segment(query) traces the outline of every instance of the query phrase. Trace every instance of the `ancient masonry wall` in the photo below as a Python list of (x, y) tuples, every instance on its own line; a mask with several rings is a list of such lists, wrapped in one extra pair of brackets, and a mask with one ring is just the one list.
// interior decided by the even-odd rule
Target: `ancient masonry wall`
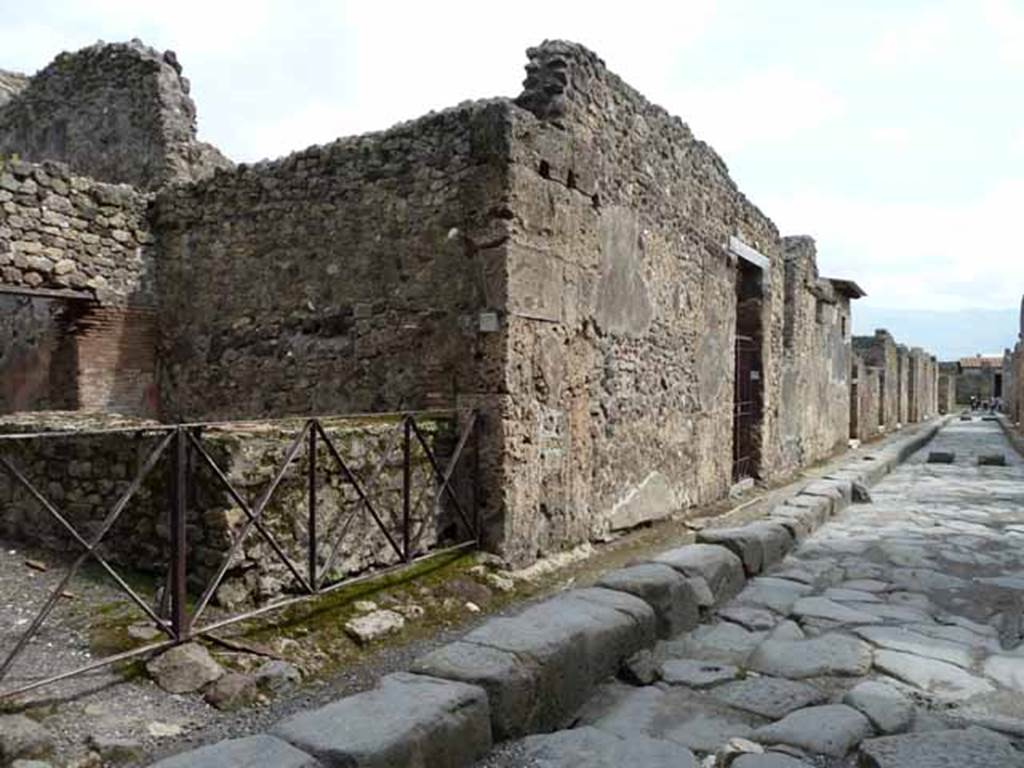
[(995, 373), (1002, 370), (986, 366), (978, 366), (974, 367), (964, 367), (957, 378), (956, 383), (956, 399), (959, 404), (968, 404), (972, 397), (977, 397), (980, 401), (989, 400), (993, 397), (995, 386)]
[(230, 164), (215, 148), (196, 140), (196, 110), (188, 94), (189, 86), (172, 51), (162, 54), (134, 40), (124, 44), (98, 44), (73, 53), (63, 53), (26, 83), (12, 81), (5, 104), (0, 99), (0, 157), (16, 155), (30, 161), (55, 160), (66, 162), (77, 173), (108, 182), (125, 182), (149, 190), (168, 182), (194, 180)]
[(886, 329), (877, 329), (873, 336), (854, 337), (853, 346), (855, 353), (862, 357), (868, 367), (878, 368), (881, 392), (879, 402), (879, 423), (887, 431), (893, 431), (905, 422), (905, 414), (900, 413), (900, 371), (897, 346), (891, 334)]
[(274, 163), (241, 167), (190, 186), (169, 187), (159, 194), (154, 218), (159, 242), (161, 413), (169, 420), (389, 411), (440, 406), (482, 409), (480, 485), (495, 492), (480, 502), (486, 517), (500, 516), (502, 425), (492, 406), (503, 389), (504, 335), (498, 312), (506, 291), (501, 251), (509, 209), (505, 197), (508, 126), (508, 102), (483, 102), (438, 113), (379, 134), (351, 138), (301, 152)]
[(850, 403), (851, 423), (850, 438), (866, 441), (878, 436), (881, 432), (880, 427), (881, 377), (879, 368), (870, 366), (859, 356), (854, 356), (852, 365), (853, 371), (853, 384)]
[(15, 161), (0, 163), (0, 279), (7, 290), (37, 291), (33, 298), (6, 296), (2, 301), (8, 310), (0, 324), (0, 413), (33, 408), (80, 408), (128, 413), (150, 413), (155, 405), (154, 377), (155, 363), (151, 238), (147, 217), (148, 198), (125, 185), (110, 185), (70, 174), (64, 165), (49, 162), (39, 165)]
[[(165, 433), (149, 430), (156, 422), (80, 413), (19, 414), (0, 418), (0, 449), (84, 537), (94, 533)], [(355, 489), (331, 459), (322, 440), (318, 444), (317, 503), (320, 542), (318, 568), (324, 568), (336, 541), (338, 553), (327, 577), (336, 578), (399, 562), (399, 556), (359, 502)], [(401, 542), (403, 467), (394, 418), (324, 419), (324, 427), (353, 472), (360, 479), (391, 534)], [(253, 504), (275, 475), (303, 422), (239, 423), (203, 429), (202, 443), (240, 494)], [(167, 451), (105, 539), (100, 552), (116, 563), (161, 577), (166, 571), (170, 542)], [(247, 518), (206, 467), (193, 471), (188, 510), (189, 580), (197, 591), (203, 588), (223, 561)], [(253, 529), (229, 569), (225, 586), (218, 592), (219, 603), (229, 606), (262, 601), (297, 588), (286, 565), (277, 558), (266, 540)], [(302, 451), (264, 512), (263, 523), (301, 573), (305, 573), (308, 548), (307, 502), (307, 453)], [(5, 473), (0, 473), (0, 535), (61, 551), (81, 549), (58, 523)], [(470, 538), (450, 509), (433, 507), (436, 488), (433, 473), (423, 453), (415, 446), (411, 457), (414, 500), (411, 537), (416, 554)], [(448, 418), (422, 418), (417, 422), (438, 460), (445, 464), (454, 444), (454, 423)], [(4, 441), (3, 434), (110, 428), (138, 428), (138, 432)]]
[(737, 263), (725, 246), (733, 235), (768, 258), (768, 271), (761, 275), (761, 358), (764, 394), (761, 476), (771, 476), (783, 467), (777, 440), (781, 381), (783, 278), (781, 243), (777, 229), (737, 190), (720, 158), (680, 121), (649, 102), (605, 68), (599, 58), (579, 46), (554, 42), (529, 51), (528, 79), (513, 116), (509, 238), (506, 248), (509, 275), (507, 397), (504, 411), (506, 520), (504, 538), (512, 558), (525, 560), (556, 547), (671, 514), (725, 495), (732, 481), (732, 415)]
[(909, 402), (909, 390), (910, 386), (909, 377), (909, 371), (910, 365), (908, 348), (903, 345), (897, 345), (898, 402), (899, 421), (902, 425), (910, 423)]
[(851, 373), (850, 298), (836, 290), (832, 283), (818, 276), (814, 241), (808, 237), (788, 237), (783, 239), (785, 256), (785, 307), (783, 331), (783, 354), (782, 403), (780, 423), (782, 461), (787, 470), (812, 464), (846, 447), (850, 431), (850, 395)]
[(939, 362), (938, 367), (938, 393), (937, 397), (938, 413), (943, 414), (951, 413), (956, 407), (956, 381), (960, 368), (958, 362)]

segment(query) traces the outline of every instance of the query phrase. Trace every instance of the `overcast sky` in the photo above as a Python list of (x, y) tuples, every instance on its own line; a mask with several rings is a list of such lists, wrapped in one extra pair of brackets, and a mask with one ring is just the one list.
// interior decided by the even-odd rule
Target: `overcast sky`
[(638, 90), (679, 116), (722, 154), (741, 189), (788, 234), (807, 233), (817, 238), (822, 274), (855, 278), (870, 294), (864, 309), (1014, 308), (1024, 290), (1024, 255), (1020, 246), (1024, 184), (1024, 0), (903, 1), (741, 0), (604, 3), (592, 2), (339, 2), (247, 0), (243, 3), (125, 0), (0, 0), (0, 67), (32, 73), (62, 50), (138, 36), (152, 46), (177, 50), (198, 106), (201, 136), (238, 161), (273, 157), (343, 135), (376, 129), (470, 98), (518, 94), (527, 47), (554, 36), (584, 42)]

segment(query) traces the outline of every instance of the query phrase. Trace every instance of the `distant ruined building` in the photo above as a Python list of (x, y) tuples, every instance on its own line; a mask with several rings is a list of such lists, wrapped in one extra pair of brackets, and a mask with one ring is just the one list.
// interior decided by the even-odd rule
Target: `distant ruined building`
[(482, 420), (479, 478), (486, 544), (516, 563), (720, 500), (746, 478), (774, 483), (861, 440), (934, 416), (941, 406), (935, 357), (897, 344), (886, 331), (853, 339), (850, 303), (865, 294), (853, 281), (819, 276), (813, 239), (785, 236), (734, 184), (722, 159), (678, 118), (649, 102), (582, 45), (552, 40), (530, 50), (520, 96), (468, 103), (375, 133), (345, 138), (270, 162), (235, 166), (196, 136), (196, 113), (177, 59), (132, 41), (62, 54), (31, 79), (0, 72), (0, 412), (75, 410), (176, 421), (454, 407), (479, 410)]

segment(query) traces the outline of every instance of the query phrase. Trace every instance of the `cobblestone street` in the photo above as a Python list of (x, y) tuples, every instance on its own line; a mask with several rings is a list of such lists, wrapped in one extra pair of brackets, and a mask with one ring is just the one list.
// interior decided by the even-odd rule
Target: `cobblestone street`
[[(751, 580), (733, 601), (718, 611), (717, 621), (658, 645), (653, 653), (661, 679), (650, 686), (609, 683), (590, 701), (575, 729), (503, 747), (485, 765), (568, 766), (593, 753), (587, 765), (697, 766), (704, 755), (720, 754), (718, 763), (741, 768), (796, 768), (803, 766), (910, 768), (1024, 766), (1024, 757), (1016, 746), (1024, 735), (1024, 649), (1021, 645), (1021, 597), (1024, 583), (1024, 466), (995, 423), (977, 419), (949, 423), (936, 438), (872, 490), (873, 503), (853, 505), (807, 539), (769, 574)], [(1007, 466), (979, 466), (978, 457), (1004, 454)], [(954, 453), (952, 464), (927, 463), (933, 452)], [(722, 749), (748, 752), (729, 762)]]

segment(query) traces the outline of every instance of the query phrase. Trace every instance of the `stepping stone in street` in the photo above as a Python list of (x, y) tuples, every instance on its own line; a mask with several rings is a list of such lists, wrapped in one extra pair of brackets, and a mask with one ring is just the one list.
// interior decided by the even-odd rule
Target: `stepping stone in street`
[(993, 685), (986, 680), (948, 663), (911, 654), (887, 650), (877, 650), (874, 656), (874, 664), (877, 669), (938, 697), (953, 701), (966, 699), (979, 694), (989, 693), (995, 690)]
[(805, 640), (766, 640), (752, 654), (748, 663), (751, 669), (770, 675), (795, 679), (829, 675), (864, 675), (871, 669), (872, 653), (868, 644), (856, 638), (842, 634), (832, 633)]
[(753, 677), (745, 680), (729, 683), (719, 686), (709, 693), (712, 697), (735, 708), (774, 720), (781, 718), (795, 710), (824, 702), (828, 699), (826, 694), (812, 685), (782, 678), (764, 677)]
[(955, 460), (955, 453), (946, 451), (930, 451), (927, 458), (927, 463), (932, 464), (952, 464)]
[(913, 719), (914, 711), (913, 703), (893, 686), (877, 681), (869, 680), (858, 684), (844, 696), (843, 703), (853, 707), (863, 713), (877, 730), (886, 734), (898, 733), (908, 729)]
[(1006, 738), (985, 729), (972, 727), (967, 729), (935, 731), (869, 739), (861, 744), (859, 765), (865, 768), (1023, 768), (1024, 756), (1015, 750)]
[(668, 741), (653, 739), (637, 733), (622, 737), (591, 727), (581, 727), (525, 738), (520, 743), (525, 764), (539, 768), (575, 768), (582, 765), (598, 768), (619, 768), (623, 766), (658, 768), (697, 768), (697, 762), (692, 752), (684, 747)]
[(998, 453), (1000, 454), (980, 454), (977, 458), (977, 464), (980, 466), (1006, 466), (1005, 454)]
[(839, 603), (824, 597), (807, 597), (797, 600), (793, 606), (791, 614), (802, 617), (823, 619), (843, 624), (864, 624), (881, 623), (881, 619), (862, 610)]
[(863, 740), (873, 734), (872, 726), (866, 717), (855, 709), (845, 704), (817, 706), (801, 709), (791, 713), (779, 721), (756, 730), (753, 737), (756, 742), (767, 744), (781, 743), (797, 747), (812, 753), (836, 757), (842, 757)]
[(879, 647), (947, 662), (965, 668), (971, 667), (975, 659), (969, 648), (961, 644), (924, 635), (902, 627), (881, 626), (879, 627), (859, 627), (852, 630), (855, 634)]
[(661, 667), (661, 677), (664, 682), (671, 685), (684, 685), (693, 688), (706, 688), (721, 683), (736, 679), (739, 675), (739, 669), (735, 666), (691, 659), (674, 659), (665, 662)]

